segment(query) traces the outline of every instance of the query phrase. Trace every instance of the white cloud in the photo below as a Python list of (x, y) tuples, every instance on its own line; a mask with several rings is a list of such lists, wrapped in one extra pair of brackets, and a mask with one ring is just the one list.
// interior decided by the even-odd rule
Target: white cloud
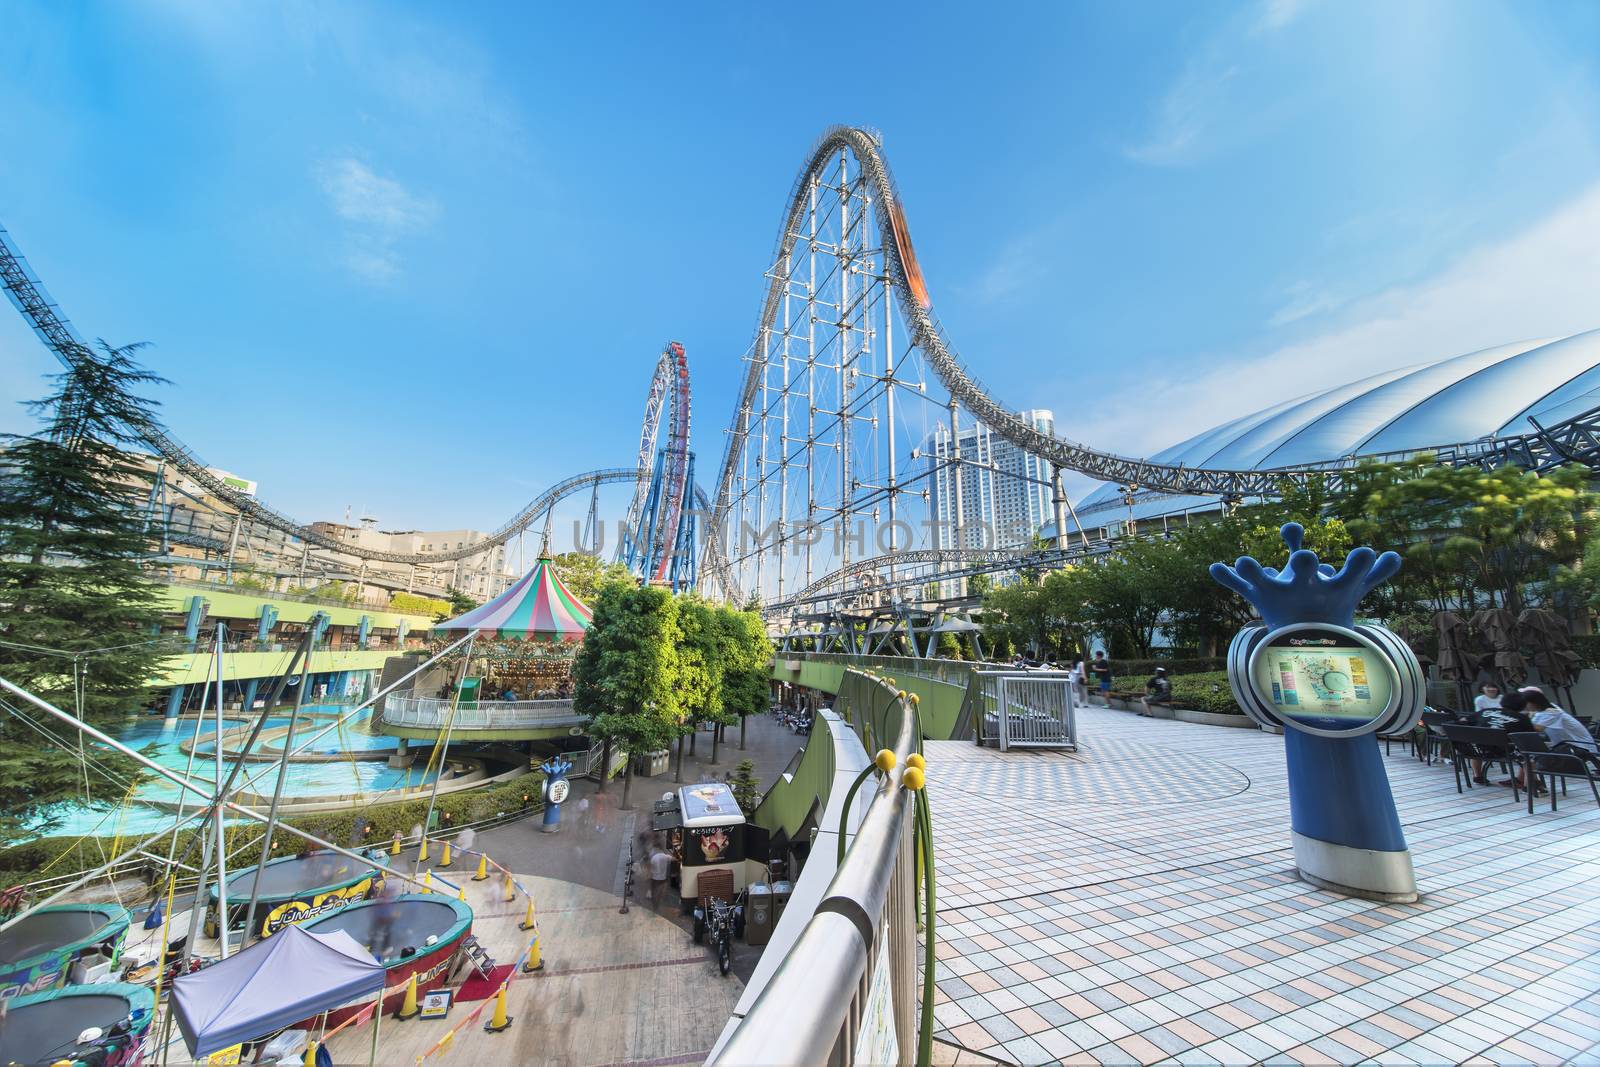
[(347, 223), (344, 234), (345, 250), (340, 258), (355, 274), (366, 280), (379, 283), (390, 281), (400, 273), (401, 264), (397, 246), (402, 238), (429, 225), (437, 215), (437, 206), (431, 201), (414, 195), (397, 180), (380, 175), (358, 160), (348, 158), (321, 165), (317, 170), (320, 183), (336, 215)]
[(1142, 143), (1129, 148), (1126, 153), (1136, 161), (1157, 165), (1175, 165), (1191, 162), (1202, 147), (1203, 138), (1212, 126), (1226, 98), (1228, 84), (1238, 73), (1238, 67), (1231, 65), (1219, 66), (1208, 58), (1192, 61), (1174, 86), (1165, 94), (1158, 109), (1151, 136)]
[(1260, 8), (1242, 12), (1224, 22), (1196, 48), (1155, 106), (1150, 129), (1139, 142), (1128, 147), (1124, 153), (1135, 161), (1157, 166), (1179, 166), (1194, 163), (1221, 147), (1247, 139), (1283, 120), (1291, 108), (1295, 94), (1286, 91), (1282, 77), (1267, 77), (1280, 51), (1277, 35), (1309, 9), (1313, 0), (1266, 0)]
[(1415, 284), (1398, 286), (1347, 305), (1337, 326), (1253, 358), (1224, 363), (1196, 358), (1182, 366), (1208, 368), (1192, 374), (1180, 372), (1163, 380), (1143, 371), (1137, 379), (1120, 383), (1122, 396), (1138, 396), (1138, 411), (1160, 413), (1160, 418), (1130, 418), (1127, 407), (1089, 412), (1068, 433), (1078, 439), (1129, 455), (1149, 455), (1201, 431), (1313, 388), (1342, 384), (1384, 370), (1526, 339), (1566, 335), (1600, 327), (1600, 309), (1593, 297), (1600, 288), (1600, 182), (1517, 235), (1469, 251), (1434, 277)]
[(348, 221), (369, 225), (388, 232), (399, 233), (426, 223), (435, 214), (433, 205), (412, 195), (398, 181), (378, 175), (358, 160), (348, 158), (322, 167), (322, 185), (340, 216)]
[(1286, 294), (1288, 299), (1284, 305), (1269, 318), (1269, 325), (1275, 327), (1286, 325), (1316, 315), (1323, 314), (1337, 309), (1345, 304), (1346, 300), (1328, 291), (1316, 288), (1306, 281), (1301, 281), (1290, 287)]
[(1310, 5), (1311, 0), (1267, 0), (1263, 5), (1258, 25), (1263, 30), (1275, 30), (1283, 28), (1300, 16)]

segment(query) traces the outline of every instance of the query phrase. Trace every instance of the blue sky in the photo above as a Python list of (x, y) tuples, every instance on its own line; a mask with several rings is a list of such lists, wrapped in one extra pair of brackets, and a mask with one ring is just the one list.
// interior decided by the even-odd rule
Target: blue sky
[[(831, 122), (882, 129), (939, 315), (967, 362), (1012, 406), (1052, 406), (1062, 434), (1139, 455), (1308, 386), (1508, 341), (1600, 326), (1600, 6), (1582, 3), (1031, 4), (982, 13), (972, 5), (641, 5), (592, 14), (575, 6), (209, 3), (15, 4), (0, 42), (0, 218), (84, 335), (153, 343), (146, 361), (175, 383), (160, 392), (171, 429), (211, 462), (260, 481), (263, 498), (305, 520), (368, 512), (390, 527), (494, 527), (543, 486), (576, 471), (630, 462), (650, 369), (666, 338), (685, 341), (694, 378), (696, 448), (718, 457), (786, 193), (809, 143)], [(53, 363), (14, 313), (0, 312), (0, 430), (25, 425), (11, 401), (36, 394)]]

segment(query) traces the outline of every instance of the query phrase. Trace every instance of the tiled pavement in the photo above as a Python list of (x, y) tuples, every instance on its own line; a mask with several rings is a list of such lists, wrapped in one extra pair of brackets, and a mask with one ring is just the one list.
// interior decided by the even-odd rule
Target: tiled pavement
[(1448, 764), (1425, 766), (1398, 748), (1385, 760), (1424, 896), (1416, 905), (1389, 905), (1335, 895), (1298, 881), (1293, 868), (1282, 739), (1259, 731), (1200, 726), (1090, 707), (1079, 711), (1083, 748), (1077, 754), (990, 751), (962, 742), (934, 743), (927, 752), (936, 837), (939, 916), (936, 1035), (956, 1048), (1011, 1063), (1458, 1063), (1600, 1062), (1600, 812), (1586, 789), (1576, 786), (1555, 814), (1543, 799), (1532, 816), (1503, 788), (1479, 787), (1459, 796)]

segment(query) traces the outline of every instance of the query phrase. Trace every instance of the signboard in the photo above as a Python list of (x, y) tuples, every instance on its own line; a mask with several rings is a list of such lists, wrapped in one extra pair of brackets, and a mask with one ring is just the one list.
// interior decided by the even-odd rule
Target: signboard
[(552, 781), (547, 784), (547, 792), (549, 802), (557, 804), (563, 803), (568, 797), (570, 793), (570, 785), (567, 779), (563, 778)]
[(284, 927), (328, 914), (365, 898), (373, 887), (373, 879), (369, 877), (351, 886), (322, 893), (309, 900), (293, 900), (282, 903), (267, 913), (261, 928), (261, 937), (270, 936)]
[(243, 1043), (239, 1043), (211, 1054), (205, 1061), (208, 1067), (232, 1067), (241, 1063)]
[(452, 991), (448, 989), (440, 989), (424, 993), (419, 1005), (419, 1017), (423, 1019), (442, 1019), (447, 1017), (452, 1003)]
[(1357, 634), (1331, 628), (1312, 628), (1270, 637), (1255, 654), (1252, 676), (1259, 692), (1269, 697), (1274, 709), (1286, 715), (1328, 717), (1364, 721), (1378, 718), (1386, 711), (1394, 692), (1394, 671), (1386, 659)]
[(680, 787), (680, 809), (684, 827), (702, 826), (735, 825), (745, 822), (745, 817), (729, 786), (721, 781)]
[(879, 947), (867, 998), (863, 1006), (858, 1035), (854, 1051), (854, 1063), (865, 1066), (895, 1065), (900, 1062), (893, 1010), (893, 1002), (887, 946), (889, 941), (886, 924), (885, 935), (879, 938)]
[(1245, 653), (1243, 664), (1235, 657), (1230, 665), (1230, 679), (1245, 682), (1243, 707), (1266, 713), (1266, 720), (1321, 736), (1352, 736), (1376, 730), (1392, 719), (1403, 700), (1417, 685), (1402, 672), (1403, 663), (1388, 632), (1374, 627), (1353, 628), (1323, 623), (1296, 623), (1268, 632), (1253, 628), (1241, 634), (1247, 645), (1235, 649)]

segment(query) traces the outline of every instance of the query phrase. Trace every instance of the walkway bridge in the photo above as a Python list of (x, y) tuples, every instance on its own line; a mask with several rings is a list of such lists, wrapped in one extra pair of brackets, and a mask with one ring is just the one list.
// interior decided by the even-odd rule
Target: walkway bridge
[[(961, 661), (815, 653), (782, 654), (773, 662), (773, 680), (828, 693), (833, 707), (816, 712), (811, 736), (797, 763), (767, 793), (752, 819), (775, 837), (810, 842), (809, 856), (775, 932), (708, 1064), (787, 1064), (883, 1062), (886, 1053), (901, 1064), (918, 1061), (919, 1005), (931, 1016), (931, 988), (918, 979), (917, 951), (931, 955), (936, 932), (924, 928), (911, 792), (902, 787), (907, 758), (930, 742), (973, 736), (973, 721), (981, 721), (986, 683), (997, 678), (1038, 674)], [(885, 749), (895, 753), (895, 766), (846, 811), (853, 784), (873, 765), (870, 753)], [(1052, 675), (1063, 697), (1065, 677)]]

